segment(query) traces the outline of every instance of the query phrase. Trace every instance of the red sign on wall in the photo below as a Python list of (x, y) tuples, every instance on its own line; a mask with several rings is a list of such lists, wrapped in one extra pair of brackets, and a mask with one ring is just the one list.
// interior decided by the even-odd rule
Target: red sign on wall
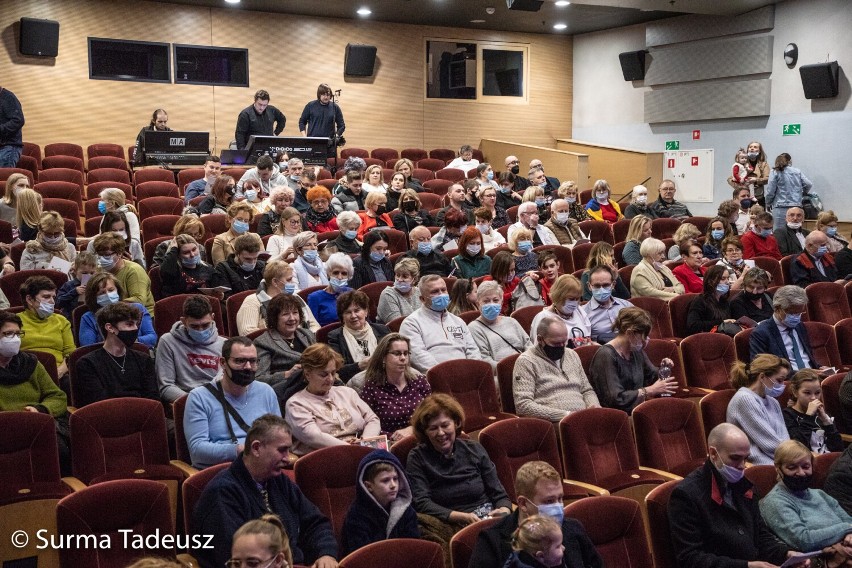
[(669, 169), (673, 169), (675, 166), (675, 159), (668, 159), (667, 162), (667, 168)]
[(693, 130), (692, 133), (692, 139), (695, 140), (700, 140), (701, 135), (701, 131), (699, 130)]
[(693, 166), (697, 166), (699, 165), (699, 161), (698, 156), (693, 156), (691, 159), (691, 165)]

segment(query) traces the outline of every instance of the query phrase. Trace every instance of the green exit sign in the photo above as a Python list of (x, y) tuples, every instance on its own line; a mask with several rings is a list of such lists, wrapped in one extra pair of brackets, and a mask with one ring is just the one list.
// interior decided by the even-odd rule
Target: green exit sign
[(783, 136), (789, 136), (800, 135), (801, 131), (801, 124), (783, 124)]
[(665, 146), (665, 150), (668, 151), (674, 151), (679, 150), (680, 145), (679, 141), (675, 140), (673, 141), (666, 141)]

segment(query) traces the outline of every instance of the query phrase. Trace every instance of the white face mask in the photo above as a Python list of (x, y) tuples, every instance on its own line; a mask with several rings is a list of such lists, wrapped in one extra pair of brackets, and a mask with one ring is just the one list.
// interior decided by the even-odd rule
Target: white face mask
[(636, 202), (640, 204), (643, 204), (647, 203), (647, 195), (640, 195), (636, 197)]
[(10, 358), (18, 354), (20, 350), (21, 341), (20, 337), (15, 336), (10, 338), (4, 337), (0, 337), (0, 357)]
[(561, 224), (565, 224), (570, 218), (570, 213), (568, 212), (558, 212), (556, 215), (556, 219), (557, 223)]

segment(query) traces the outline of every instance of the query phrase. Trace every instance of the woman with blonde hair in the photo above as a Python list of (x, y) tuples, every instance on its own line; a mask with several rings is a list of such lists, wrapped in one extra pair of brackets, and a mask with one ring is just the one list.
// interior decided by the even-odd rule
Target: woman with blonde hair
[[(182, 235), (192, 236), (197, 243), (203, 243), (206, 232), (206, 228), (197, 216), (193, 214), (185, 214), (177, 220), (172, 231), (173, 236)], [(175, 243), (174, 239), (163, 241), (157, 245), (152, 261), (151, 267), (158, 266), (162, 264), (169, 249)], [(206, 252), (202, 246), (199, 251), (202, 261), (206, 261)]]
[(162, 263), (160, 266), (161, 290), (164, 297), (180, 294), (198, 293), (198, 288), (207, 288), (214, 275), (214, 267), (203, 260), (203, 248), (190, 234), (179, 234), (170, 241)]
[(418, 226), (433, 226), (435, 222), (430, 212), (422, 208), (422, 203), (414, 190), (408, 189), (404, 189), (399, 197), (398, 204), (399, 211), (392, 218), (394, 228), (408, 234), (414, 228)]
[(383, 167), (377, 164), (373, 164), (366, 169), (364, 176), (364, 182), (362, 186), (362, 190), (368, 193), (373, 192), (386, 193), (389, 185), (385, 183), (383, 179)]
[[(544, 309), (536, 315), (531, 324), (530, 329), (537, 330), (540, 322), (546, 317), (557, 318), (565, 324), (568, 334), (569, 343), (576, 347), (587, 344), (591, 342), (591, 323), (586, 313), (579, 306), (582, 296), (582, 285), (576, 277), (570, 274), (564, 274), (558, 277), (550, 289), (549, 294), (552, 304)], [(537, 338), (530, 335), (533, 343), (537, 343)]]
[(652, 233), (652, 218), (644, 215), (637, 215), (631, 219), (629, 226), (625, 244), (622, 254), (622, 258), (625, 264), (630, 265), (635, 265), (640, 263), (642, 259), (640, 252), (640, 246), (644, 240), (651, 237)]
[(234, 533), (230, 559), (226, 563), (227, 568), (247, 568), (255, 566), (266, 568), (293, 568), (292, 552), (290, 547), (289, 538), (281, 519), (277, 515), (269, 513), (245, 523)]
[(31, 189), (29, 179), (25, 174), (15, 173), (7, 177), (5, 193), (0, 202), (0, 220), (8, 222), (16, 227), (16, 221), (17, 193), (23, 189)]
[(30, 241), (36, 238), (39, 228), (39, 221), (41, 217), (43, 209), (43, 204), (41, 195), (31, 189), (20, 189), (17, 194), (16, 225), (19, 232), (19, 239), (24, 242)]
[(127, 219), (128, 229), (130, 238), (142, 243), (138, 212), (132, 204), (126, 203), (126, 195), (123, 190), (116, 188), (106, 188), (99, 194), (100, 200), (98, 207), (99, 211), (102, 215), (110, 211), (115, 211), (124, 213)]
[[(249, 204), (242, 202), (236, 202), (228, 207), (227, 213), (226, 224), (229, 228), (225, 232), (215, 236), (212, 245), (212, 256), (211, 261), (214, 266), (219, 263), (227, 259), (230, 255), (234, 253), (234, 240), (238, 237), (249, 232), (250, 226), (255, 214), (254, 210)], [(261, 253), (264, 249), (262, 243), (261, 245)]]
[(389, 286), (383, 290), (378, 301), (377, 316), (379, 322), (387, 323), (400, 317), (406, 316), (418, 309), (421, 305), (416, 289), (420, 274), (419, 273), (420, 265), (416, 259), (404, 256), (394, 265), (394, 279), (393, 286)]
[(578, 222), (584, 221), (590, 219), (585, 207), (579, 200), (579, 189), (575, 181), (566, 181), (561, 184), (557, 191), (557, 195), (568, 202), (570, 217)]
[(842, 250), (848, 246), (850, 242), (838, 235), (838, 216), (831, 210), (819, 213), (817, 219), (816, 230), (822, 231), (828, 238), (828, 244), (829, 252), (836, 253)]
[(41, 214), (38, 224), (38, 233), (35, 239), (27, 242), (20, 261), (20, 270), (45, 269), (49, 268), (54, 257), (72, 263), (76, 257), (76, 247), (65, 238), (63, 218), (56, 211), (47, 211)]
[(778, 482), (759, 502), (760, 512), (768, 527), (793, 550), (807, 553), (821, 551), (819, 566), (831, 567), (852, 566), (852, 516), (841, 507), (838, 501), (821, 490), (811, 488), (813, 473), (813, 453), (799, 441), (788, 440), (781, 443), (774, 453), (774, 463), (777, 473)]
[[(533, 232), (526, 228), (518, 228), (509, 236), (508, 243), (508, 247), (511, 252), (515, 262), (515, 273), (518, 278), (522, 277), (531, 271), (536, 271), (538, 267), (538, 256), (533, 250)], [(530, 275), (537, 281), (537, 276)]]
[(691, 223), (682, 223), (676, 230), (673, 236), (674, 244), (669, 248), (667, 256), (669, 260), (681, 260), (681, 255), (680, 251), (682, 247), (688, 246), (694, 244), (698, 244), (698, 238), (702, 235), (696, 226)]
[(522, 203), (527, 202), (531, 202), (535, 203), (537, 209), (537, 213), (539, 217), (539, 223), (546, 223), (550, 218), (550, 209), (547, 205), (547, 199), (544, 193), (544, 189), (539, 186), (532, 185), (527, 187), (522, 196)]
[(373, 192), (368, 194), (364, 201), (365, 210), (357, 212), (361, 220), (361, 224), (358, 230), (358, 238), (363, 241), (367, 233), (372, 230), (383, 227), (392, 228), (393, 222), (387, 212), (387, 196), (378, 192)]
[(624, 217), (617, 202), (611, 198), (612, 193), (609, 184), (605, 179), (600, 179), (595, 182), (592, 193), (592, 197), (586, 205), (586, 212), (590, 218), (612, 224)]
[(395, 163), (394, 168), (394, 173), (401, 173), (405, 179), (405, 187), (412, 189), (419, 193), (425, 191), (421, 181), (419, 179), (412, 177), (414, 165), (410, 159), (402, 158)]
[(776, 450), (781, 443), (789, 438), (782, 411), (777, 399), (786, 389), (785, 383), (791, 368), (788, 361), (771, 354), (763, 354), (757, 356), (749, 363), (738, 361), (732, 367), (730, 373), (730, 383), (737, 391), (729, 403), (726, 414), (726, 421), (737, 426), (748, 436), (751, 445), (750, 460), (755, 465), (771, 464)]

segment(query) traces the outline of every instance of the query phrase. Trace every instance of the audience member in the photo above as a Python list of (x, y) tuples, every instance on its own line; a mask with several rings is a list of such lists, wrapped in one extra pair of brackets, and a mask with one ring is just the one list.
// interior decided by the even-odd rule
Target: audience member
[(57, 375), (61, 378), (68, 373), (67, 359), (75, 349), (74, 341), (69, 321), (60, 314), (55, 313), (56, 284), (45, 276), (37, 275), (28, 277), (20, 287), (20, 294), (25, 308), (18, 316), (21, 322), (16, 322), (22, 329), (20, 349), (48, 353), (54, 356), (57, 366)]
[(405, 187), (412, 189), (419, 193), (426, 191), (419, 179), (412, 177), (412, 175), (414, 168), (414, 164), (408, 158), (402, 158), (395, 163), (394, 171), (402, 174), (405, 178)]
[(579, 189), (577, 185), (574, 181), (566, 181), (560, 185), (557, 191), (558, 197), (567, 201), (569, 205), (569, 209), (570, 217), (579, 223), (590, 219), (586, 210), (585, 204), (581, 203), (579, 199)]
[[(535, 316), (531, 324), (531, 330), (535, 330), (540, 322), (547, 317), (557, 318), (565, 325), (572, 348), (591, 343), (591, 323), (586, 313), (579, 305), (582, 295), (582, 285), (578, 279), (569, 273), (558, 277), (550, 290), (550, 297), (552, 304), (541, 311)], [(532, 341), (536, 342), (535, 338), (531, 337)]]
[(485, 276), (483, 281), (487, 281), (492, 280), (498, 283), (503, 291), (503, 300), (501, 312), (504, 315), (509, 315), (515, 308), (515, 299), (514, 294), (516, 290), (521, 282), (520, 278), (516, 276), (516, 270), (514, 257), (509, 251), (500, 251), (493, 257), (489, 275)]
[(379, 340), (391, 331), (385, 326), (367, 321), (370, 301), (368, 296), (360, 290), (351, 290), (340, 295), (337, 299), (337, 309), (338, 319), (343, 325), (329, 332), (327, 344), (343, 357), (343, 365), (338, 372), (339, 378), (346, 384), (354, 375), (363, 370), (369, 365), (372, 356), (375, 352)]
[(458, 249), (458, 241), (468, 224), (468, 218), (466, 213), (450, 207), (443, 219), (443, 225), (437, 233), (431, 239), (432, 249), (441, 253)]
[(766, 291), (770, 283), (770, 277), (767, 272), (759, 268), (751, 268), (742, 275), (742, 291), (730, 301), (730, 317), (738, 321), (741, 317), (746, 317), (758, 323), (771, 317), (773, 313), (772, 300)]
[(773, 233), (780, 252), (782, 256), (794, 255), (803, 252), (805, 246), (806, 238), (811, 232), (803, 227), (804, 215), (804, 211), (799, 205), (783, 209), (787, 212), (784, 217), (785, 221), (781, 226), (775, 228)]
[(752, 197), (749, 189), (747, 187), (743, 188), (735, 188), (733, 192), (733, 201), (738, 204), (737, 218), (735, 222), (736, 233), (743, 236), (749, 229), (751, 222), (751, 217), (750, 210), (752, 205), (758, 203)]
[(396, 229), (405, 232), (407, 236), (413, 228), (419, 226), (432, 226), (434, 221), (430, 213), (422, 207), (421, 201), (414, 190), (405, 189), (400, 196), (398, 205), (400, 210), (392, 217), (393, 227)]
[(500, 187), (495, 199), (495, 206), (502, 208), (505, 211), (520, 204), (521, 200), (521, 194), (529, 184), (528, 180), (522, 176), (517, 175), (507, 171), (503, 171), (498, 178), (498, 183)]
[(705, 258), (714, 260), (720, 258), (723, 239), (733, 235), (732, 227), (727, 218), (721, 217), (717, 217), (712, 219), (707, 228), (705, 235), (705, 241), (702, 247), (703, 253)]
[(326, 344), (318, 343), (305, 349), (300, 360), (301, 367), (306, 387), (291, 396), (286, 403), (285, 415), (295, 440), (291, 451), (298, 455), (303, 455), (320, 448), (355, 443), (362, 438), (369, 438), (380, 434), (380, 420), (354, 390), (347, 387), (334, 385), (335, 378), (343, 363), (342, 356)]
[[(248, 234), (252, 235), (256, 234), (249, 232), (250, 225), (253, 219), (255, 214), (251, 206), (244, 202), (235, 202), (227, 210), (226, 224), (228, 228), (225, 232), (215, 236), (213, 240), (212, 249), (211, 261), (214, 266), (224, 261), (235, 252), (234, 247), (234, 242), (239, 236)], [(263, 250), (261, 241), (261, 250)]]
[[(175, 237), (179, 235), (187, 235), (191, 237), (195, 240), (198, 247), (198, 253), (202, 261), (209, 261), (206, 257), (206, 252), (202, 246), (206, 232), (206, 228), (196, 215), (187, 214), (180, 217), (175, 223), (172, 233)], [(169, 248), (175, 245), (175, 239), (161, 241), (156, 247), (151, 264), (149, 268), (162, 265), (164, 261)]]
[[(828, 248), (830, 253), (835, 254), (848, 247), (849, 241), (838, 234), (838, 218), (833, 210), (820, 212), (817, 218), (816, 230), (824, 233), (828, 238)], [(2, 212), (2, 201), (0, 201), (0, 212)]]
[[(170, 241), (171, 243), (160, 266), (161, 292), (165, 298), (177, 294), (198, 293), (199, 288), (207, 288), (211, 286), (214, 278), (214, 267), (202, 260), (202, 248), (191, 235), (180, 234)], [(220, 299), (224, 297), (224, 294), (214, 292), (210, 294)]]
[(839, 277), (849, 279), (852, 275), (852, 242), (837, 253), (835, 256), (836, 265)]
[(757, 256), (765, 256), (773, 258), (780, 261), (782, 257), (776, 239), (772, 234), (771, 224), (773, 216), (769, 213), (762, 213), (755, 216), (753, 220), (753, 227), (740, 238), (743, 246), (743, 257), (746, 259), (751, 259)]
[(306, 328), (316, 331), (320, 327), (310, 312), (304, 300), (296, 293), (298, 290), (294, 273), (291, 265), (279, 260), (274, 260), (267, 263), (263, 273), (263, 279), (260, 283), (256, 293), (248, 296), (244, 299), (236, 315), (237, 327), (239, 335), (247, 336), (258, 330), (266, 328), (265, 317), (269, 302), (278, 295), (291, 295), (296, 303), (300, 305), (307, 313), (303, 321)]
[[(110, 232), (118, 233), (125, 241), (126, 246), (125, 253), (125, 257), (139, 264), (146, 269), (146, 264), (142, 247), (140, 241), (131, 237), (128, 228), (129, 225), (126, 212), (114, 210), (104, 214), (99, 225), (99, 234)], [(93, 240), (89, 240), (87, 244), (87, 252), (93, 252)]]
[(18, 236), (21, 241), (26, 243), (36, 238), (39, 231), (39, 221), (43, 211), (43, 203), (41, 195), (31, 189), (24, 188), (17, 191), (17, 202), (16, 217), (14, 225), (18, 230)]
[[(288, 568), (293, 566), (292, 553), (285, 528), (281, 520), (276, 514), (267, 513), (258, 518), (247, 522), (234, 533), (230, 559), (226, 563), (226, 567), (231, 568), (250, 566), (254, 563), (260, 566), (261, 558), (269, 556), (269, 564), (264, 568)], [(169, 566), (165, 567), (141, 566), (135, 568), (178, 568)]]
[(457, 278), (477, 278), (485, 275), (489, 273), (491, 264), (491, 258), (484, 254), (482, 232), (476, 227), (468, 227), (461, 236), (459, 240), (458, 254), (452, 259), (453, 273)]
[(525, 228), (520, 228), (511, 233), (508, 240), (508, 247), (512, 254), (515, 264), (515, 272), (517, 277), (522, 278), (528, 273), (534, 280), (538, 280), (538, 274), (535, 272), (538, 267), (538, 257), (537, 253), (533, 251), (532, 231)]
[(17, 226), (16, 220), (17, 200), (17, 193), (24, 189), (31, 189), (29, 180), (26, 175), (19, 173), (13, 173), (7, 178), (5, 186), (5, 192), (2, 198), (0, 198), (0, 219), (9, 223), (14, 226)]
[(814, 231), (806, 237), (804, 251), (793, 258), (790, 267), (790, 275), (793, 283), (803, 288), (810, 284), (818, 282), (835, 282), (842, 285), (846, 283), (845, 278), (839, 278), (833, 255), (828, 250), (829, 240), (826, 234), (820, 231)]
[(603, 221), (612, 224), (621, 219), (623, 215), (617, 202), (611, 198), (611, 190), (607, 181), (603, 179), (599, 179), (594, 183), (592, 199), (586, 205), (586, 212), (591, 219), (599, 221)]
[(72, 268), (68, 271), (70, 280), (62, 285), (57, 292), (56, 306), (69, 321), (73, 321), (73, 310), (84, 302), (85, 292), (85, 285), (97, 270), (97, 260), (95, 254), (88, 252), (82, 252), (76, 255)]
[[(104, 341), (106, 337), (103, 333), (102, 326), (97, 320), (97, 314), (101, 308), (116, 304), (123, 303), (122, 298), (125, 294), (115, 276), (108, 272), (98, 272), (89, 279), (84, 291), (84, 303), (88, 310), (80, 318), (78, 336), (80, 347)], [(157, 343), (157, 335), (154, 329), (151, 316), (141, 303), (128, 303), (140, 313), (137, 323), (137, 332), (138, 342), (154, 350)]]
[(447, 164), (447, 168), (452, 168), (461, 169), (467, 175), (472, 170), (481, 164), (477, 159), (473, 158), (473, 148), (469, 145), (466, 144), (461, 146), (458, 157), (457, 157)]
[(215, 155), (208, 155), (205, 160), (203, 177), (188, 183), (184, 191), (184, 199), (186, 204), (189, 205), (190, 201), (197, 197), (210, 195), (213, 186), (216, 180), (221, 174), (221, 164), (219, 156)]
[[(686, 293), (701, 293), (703, 289), (703, 285), (707, 269), (705, 265), (705, 260), (701, 246), (696, 243), (692, 244), (687, 244), (682, 247), (680, 254), (682, 262), (671, 271), (674, 275), (683, 286)], [(730, 289), (730, 284), (726, 279), (725, 283)]]
[(729, 272), (731, 288), (734, 291), (740, 290), (743, 286), (743, 279), (746, 272), (755, 266), (755, 262), (753, 259), (743, 260), (743, 247), (741, 239), (737, 235), (724, 238), (721, 244), (722, 258), (715, 264), (727, 267)]
[(538, 185), (543, 188), (548, 196), (557, 191), (560, 185), (560, 181), (555, 177), (547, 176), (541, 160), (536, 158), (530, 161), (529, 168), (530, 171), (535, 170), (540, 170), (543, 175), (544, 173), (544, 182), (539, 175), (534, 176), (530, 175), (531, 186), (533, 185), (532, 180), (533, 176), (537, 178), (535, 185)]
[(194, 550), (194, 554), (204, 568), (217, 568), (224, 565), (231, 553), (231, 539), (243, 524), (270, 512), (278, 516), (286, 528), (294, 565), (311, 565), (315, 568), (336, 568), (337, 545), (331, 524), (282, 471), (289, 463), (289, 451), (292, 441), (289, 425), (282, 417), (270, 413), (255, 420), (245, 438), (245, 446), (230, 467), (208, 483), (193, 513), (192, 532), (196, 535), (213, 535), (212, 548)]
[(374, 164), (367, 167), (364, 178), (364, 182), (362, 187), (363, 191), (368, 193), (372, 192), (387, 193), (389, 186), (383, 179), (383, 166), (376, 164)]
[(561, 198), (553, 200), (551, 204), (551, 214), (549, 220), (543, 225), (547, 228), (554, 234), (561, 245), (571, 248), (579, 241), (586, 238), (579, 226), (578, 222), (570, 217), (570, 210), (568, 202)]
[[(301, 189), (301, 180), (304, 174), (307, 170), (305, 170), (303, 161), (297, 157), (289, 158), (286, 152), (279, 155), (279, 173), (285, 178), (286, 184), (294, 193)], [(278, 185), (273, 183), (273, 188)], [(310, 170), (313, 174), (313, 169)]]
[(365, 234), (361, 254), (353, 260), (354, 273), (352, 278), (351, 287), (356, 289), (373, 282), (385, 282), (393, 280), (393, 267), (388, 258), (389, 248), (389, 240), (387, 234), (380, 230), (375, 230)]
[(631, 219), (627, 233), (625, 245), (622, 251), (622, 259), (626, 265), (637, 265), (643, 260), (640, 251), (641, 243), (652, 236), (652, 218), (645, 215), (637, 215)]
[(826, 493), (837, 500), (842, 508), (848, 513), (852, 515), (852, 445), (849, 445), (832, 466), (824, 482), (823, 489)]
[(227, 259), (216, 264), (215, 270), (210, 282), (213, 287), (223, 286), (228, 289), (223, 292), (226, 299), (232, 295), (243, 291), (256, 290), (260, 284), (266, 263), (258, 257), (263, 248), (262, 240), (254, 233), (247, 233), (239, 236), (233, 241), (234, 252), (228, 255)]
[(285, 129), (286, 117), (277, 107), (269, 105), (270, 95), (266, 90), (261, 89), (254, 94), (254, 101), (252, 105), (244, 109), (239, 113), (235, 132), (236, 147), (241, 150), (247, 148), (251, 135), (266, 136), (278, 135)]
[(674, 244), (669, 248), (667, 256), (668, 260), (681, 260), (681, 248), (689, 245), (698, 244), (698, 238), (702, 235), (697, 227), (691, 223), (683, 222), (676, 230), (673, 236)]
[(309, 313), (299, 295), (283, 293), (275, 296), (268, 302), (264, 316), (264, 327), (268, 330), (254, 340), (258, 355), (257, 379), (276, 387), (279, 383), (287, 384), (301, 368), (300, 361), (302, 352), (317, 341), (313, 331), (308, 326)]
[(739, 566), (764, 567), (781, 565), (788, 557), (788, 550), (769, 530), (762, 519), (752, 484), (743, 477), (750, 451), (748, 437), (735, 425), (722, 423), (711, 430), (707, 442), (709, 449), (708, 458), (704, 465), (691, 473), (675, 487), (671, 495), (668, 509), (673, 551), (678, 567), (693, 568), (708, 566)]
[(326, 287), (311, 293), (307, 298), (307, 304), (320, 326), (324, 326), (339, 321), (336, 304), (337, 296), (351, 289), (349, 283), (352, 278), (354, 270), (352, 259), (347, 255), (338, 252), (330, 255), (324, 266), (327, 279)]
[(205, 296), (193, 295), (185, 300), (182, 309), (182, 315), (178, 321), (174, 323), (170, 331), (162, 336), (158, 344), (155, 365), (161, 400), (170, 404), (193, 389), (208, 383), (219, 375), (219, 360), (225, 338), (219, 336), (210, 301)]
[(730, 235), (739, 235), (737, 224), (739, 220), (740, 206), (738, 201), (732, 199), (723, 201), (720, 203), (717, 209), (717, 215), (718, 217), (727, 221), (730, 228)]
[[(21, 256), (19, 267), (23, 270), (47, 269), (52, 268), (65, 273), (69, 270), (63, 268), (74, 261), (77, 253), (75, 246), (65, 238), (63, 217), (54, 211), (45, 211), (40, 216), (38, 224), (38, 232), (36, 238), (27, 242)], [(55, 257), (59, 261), (54, 261)]]
[(153, 360), (149, 354), (138, 351), (132, 348), (139, 335), (142, 312), (135, 306), (120, 302), (109, 305), (98, 311), (98, 325), (101, 334), (105, 339), (102, 347), (85, 355), (76, 363), (75, 406), (80, 407), (102, 400), (127, 397), (145, 398), (159, 401), (159, 397)]
[[(799, 169), (792, 166), (792, 159), (788, 153), (782, 153), (775, 159), (775, 166), (771, 171), (765, 191), (765, 207), (773, 213), (773, 230), (782, 230), (786, 221), (788, 227), (790, 228), (790, 219), (787, 215), (790, 208), (801, 208), (803, 195), (808, 194), (813, 184)], [(779, 248), (781, 243), (779, 238)]]
[(675, 199), (676, 188), (674, 181), (667, 179), (662, 181), (659, 187), (659, 195), (657, 200), (650, 206), (658, 218), (674, 218), (682, 220), (692, 215), (687, 206)]
[(303, 231), (295, 236), (292, 244), (296, 258), (293, 265), (297, 281), (297, 288), (302, 291), (311, 287), (328, 285), (328, 279), (325, 265), (319, 255), (317, 234), (312, 231)]
[(419, 263), (421, 276), (426, 275), (433, 274), (441, 276), (448, 276), (450, 272), (450, 261), (441, 251), (436, 249), (433, 245), (431, 232), (428, 228), (421, 226), (412, 229), (409, 234), (410, 244), (410, 249), (406, 252), (404, 256), (415, 260)]
[(704, 278), (702, 292), (690, 303), (687, 314), (687, 331), (689, 335), (705, 332), (713, 332), (722, 333), (732, 336), (741, 330), (741, 327), (731, 315), (729, 300), (730, 287), (728, 270), (724, 266), (716, 265), (708, 270)]
[(518, 221), (510, 226), (507, 233), (507, 240), (511, 242), (512, 235), (516, 231), (523, 228), (529, 229), (532, 233), (532, 241), (534, 247), (544, 245), (558, 245), (559, 241), (554, 233), (547, 227), (538, 223), (539, 218), (536, 205), (530, 202), (525, 202), (518, 206)]
[(630, 291), (632, 297), (648, 296), (668, 300), (684, 293), (684, 287), (676, 278), (670, 269), (662, 263), (665, 257), (665, 244), (656, 238), (650, 237), (643, 241), (640, 247), (640, 253), (643, 261), (636, 265), (631, 274)]
[(418, 289), (422, 306), (405, 318), (400, 327), (400, 333), (411, 340), (411, 366), (424, 373), (440, 362), (457, 359), (469, 359), (480, 360), (479, 350), (474, 341), (466, 324), (457, 316), (447, 311), (450, 301), (447, 286), (442, 277), (435, 275), (425, 275), (419, 279)]
[(651, 219), (658, 218), (653, 208), (648, 205), (648, 189), (642, 185), (638, 185), (633, 187), (631, 194), (631, 200), (624, 212), (624, 218), (631, 219), (641, 215)]
[(612, 340), (616, 335), (613, 326), (617, 318), (618, 313), (623, 309), (633, 307), (632, 303), (627, 300), (617, 296), (615, 292), (618, 288), (619, 280), (615, 271), (609, 266), (605, 264), (600, 264), (589, 270), (585, 286), (592, 298), (580, 308), (584, 312), (590, 323), (591, 328), (590, 336), (593, 341), (604, 344)]
[(358, 215), (361, 220), (361, 224), (358, 230), (358, 237), (364, 241), (368, 232), (385, 228), (392, 228), (393, 222), (387, 211), (387, 205), (388, 199), (386, 195), (375, 192), (367, 195), (364, 201), (364, 211), (358, 211)]
[(479, 310), (477, 298), (477, 286), (473, 279), (465, 278), (457, 278), (453, 284), (450, 294), (450, 303), (448, 308), (448, 312), (455, 315), (461, 316), (462, 313), (469, 312), (476, 312)]
[(197, 206), (198, 211), (201, 215), (214, 214), (226, 214), (228, 209), (233, 202), (236, 194), (236, 183), (231, 176), (224, 175), (220, 175), (213, 184), (210, 194), (205, 197)]
[(402, 173), (396, 172), (391, 177), (390, 184), (386, 193), (388, 210), (400, 209), (402, 194), (406, 189), (411, 189), (415, 194), (418, 193), (415, 189), (407, 188), (406, 185), (406, 177)]
[(618, 274), (618, 264), (615, 258), (614, 247), (607, 242), (603, 241), (598, 241), (592, 247), (589, 253), (586, 263), (585, 270), (581, 275), (580, 279), (583, 291), (582, 296), (582, 301), (588, 301), (592, 299), (591, 289), (588, 286), (591, 271), (599, 266), (605, 266), (612, 270), (615, 277), (613, 295), (617, 297), (625, 300), (630, 298), (630, 291), (623, 282)]
[[(270, 235), (265, 248), (269, 254), (271, 259), (286, 261), (292, 261), (295, 257), (293, 246), (293, 242), (296, 236), (301, 232), (302, 222), (302, 215), (294, 207), (287, 207), (281, 212), (275, 233)], [(259, 232), (257, 236), (261, 236)]]
[[(502, 187), (499, 191), (491, 187), (485, 187), (478, 192), (477, 197), (482, 205), (474, 210), (475, 220), (477, 217), (483, 221), (475, 221), (479, 225), (486, 221), (490, 227), (495, 230), (507, 225), (511, 223), (505, 208), (498, 203), (498, 195), (501, 195)], [(482, 207), (486, 210), (479, 215), (476, 215), (476, 211), (481, 211)]]
[(338, 181), (341, 186), (341, 190), (335, 193), (334, 197), (331, 202), (335, 214), (345, 210), (350, 211), (363, 211), (365, 208), (365, 199), (368, 193), (363, 191), (363, 178), (359, 170), (351, 170)]
[(471, 211), (466, 200), (466, 192), (462, 183), (453, 183), (448, 189), (446, 196), (448, 205), (440, 209), (435, 217), (435, 223), (439, 226), (446, 226), (446, 222), (445, 218), (448, 212), (452, 210), (462, 214), (465, 224), (469, 221)]
[(503, 296), (502, 288), (495, 281), (486, 281), (479, 285), (477, 292), (477, 298), (479, 305), (480, 316), (469, 324), (469, 329), (474, 341), (478, 347), (483, 360), (491, 364), (494, 370), (498, 362), (508, 356), (523, 352), (530, 344), (529, 336), (515, 319), (501, 315)]
[[(652, 321), (648, 312), (640, 308), (633, 307), (620, 310), (612, 327), (618, 333), (612, 340), (598, 349), (593, 358), (589, 370), (589, 380), (593, 386), (602, 406), (622, 410), (630, 414), (638, 404), (651, 398), (673, 395), (677, 388), (677, 380), (673, 377), (660, 378), (659, 369), (652, 364), (645, 350), (648, 344)], [(660, 367), (674, 368), (672, 359), (663, 358), (660, 363)]]
[(129, 238), (136, 240), (138, 242), (142, 242), (140, 230), (139, 215), (135, 207), (131, 204), (126, 202), (127, 196), (123, 190), (116, 188), (108, 188), (101, 191), (99, 195), (101, 200), (98, 206), (100, 214), (104, 215), (108, 212), (124, 213)]
[(835, 420), (827, 414), (822, 400), (821, 375), (812, 369), (805, 369), (794, 373), (790, 381), (790, 400), (793, 405), (788, 404), (782, 411), (790, 439), (800, 442), (808, 447), (813, 453), (818, 455), (830, 452), (842, 452), (844, 448), (840, 433), (835, 424)]
[(267, 208), (267, 197), (269, 192), (260, 185), (260, 182), (254, 179), (245, 179), (241, 188), (241, 192), (244, 199), (243, 203), (249, 206), (253, 212), (254, 216), (258, 216), (266, 212)]
[[(301, 215), (308, 209), (306, 201), (304, 210), (297, 208), (295, 201), (296, 191), (302, 196), (302, 189), (294, 190), (287, 186), (277, 186), (272, 188), (266, 207), (266, 212), (261, 215), (259, 219), (257, 233), (262, 237), (269, 235), (282, 235), (287, 236), (293, 228), (290, 224), (282, 223), (282, 218), (285, 212), (289, 209), (295, 209), (299, 215), (299, 228), (302, 221)], [(292, 212), (287, 219), (292, 219), (295, 215)], [(306, 174), (313, 175), (313, 171)]]
[(541, 276), (537, 282), (535, 283), (540, 294), (541, 300), (545, 306), (551, 304), (550, 291), (557, 278), (563, 273), (561, 263), (552, 250), (544, 250), (538, 253), (539, 261), (539, 272)]
[(534, 515), (519, 524), (512, 536), (512, 552), (505, 564), (505, 568), (557, 568), (565, 566), (565, 549), (562, 543), (562, 533), (559, 524), (552, 518), (546, 515)]
[(335, 216), (335, 210), (330, 205), (332, 198), (331, 192), (326, 188), (322, 186), (316, 186), (307, 191), (306, 198), (310, 206), (305, 214), (304, 227), (306, 230), (320, 233), (339, 230)]
[[(500, 174), (502, 183), (502, 177), (512, 175), (511, 188), (513, 192), (521, 193), (529, 185), (529, 181), (522, 176), (519, 176), (520, 170), (519, 160), (516, 156), (510, 155), (505, 158), (504, 162), (505, 170)], [(520, 195), (517, 195), (517, 200), (520, 201)]]
[(737, 391), (727, 406), (726, 421), (740, 428), (748, 436), (751, 446), (749, 461), (756, 465), (771, 464), (776, 449), (780, 443), (789, 438), (781, 408), (777, 398), (783, 394), (786, 387), (785, 382), (791, 369), (787, 360), (768, 353), (764, 353), (753, 357), (749, 363), (735, 362), (730, 371), (730, 383)]

